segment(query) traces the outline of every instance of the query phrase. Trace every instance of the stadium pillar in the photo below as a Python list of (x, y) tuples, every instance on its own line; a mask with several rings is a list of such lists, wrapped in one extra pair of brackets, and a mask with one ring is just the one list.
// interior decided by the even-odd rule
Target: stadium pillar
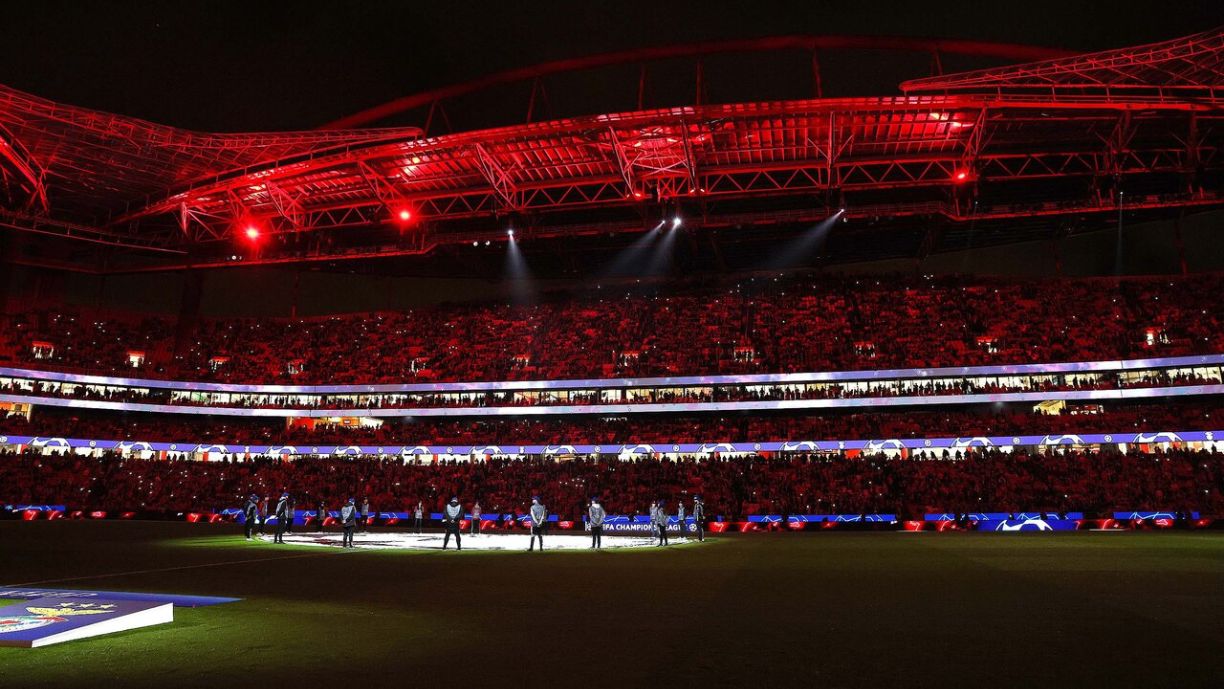
[(178, 317), (176, 322), (172, 358), (169, 367), (172, 372), (177, 372), (177, 362), (193, 336), (200, 315), (204, 278), (203, 270), (189, 270), (185, 273)]
[(297, 318), (298, 314), (298, 307), (300, 296), (300, 280), (301, 272), (299, 269), (295, 269), (293, 273), (293, 281), (291, 295), (291, 307), (290, 318)]
[(1178, 257), (1181, 275), (1187, 275), (1188, 271), (1183, 238), (1182, 233), (1182, 220), (1185, 212), (1179, 212), (1174, 221), (1174, 241)]
[(0, 233), (0, 315), (8, 313), (8, 296), (13, 273), (16, 268), (11, 259), (15, 250), (13, 237), (11, 232)]

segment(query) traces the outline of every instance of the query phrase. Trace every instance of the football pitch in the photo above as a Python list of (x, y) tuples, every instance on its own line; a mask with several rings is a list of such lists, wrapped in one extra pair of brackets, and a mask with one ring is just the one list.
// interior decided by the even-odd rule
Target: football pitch
[(0, 648), (0, 687), (262, 687), (390, 686), (504, 687), (613, 686), (866, 687), (1224, 687), (1224, 532), (1007, 534), (939, 533), (840, 533), (719, 535), (704, 544), (657, 548), (555, 552), (350, 550), (244, 541), (232, 524), (60, 522), (0, 522), (0, 584), (241, 597), (240, 602), (201, 608), (176, 608), (172, 624), (39, 649)]

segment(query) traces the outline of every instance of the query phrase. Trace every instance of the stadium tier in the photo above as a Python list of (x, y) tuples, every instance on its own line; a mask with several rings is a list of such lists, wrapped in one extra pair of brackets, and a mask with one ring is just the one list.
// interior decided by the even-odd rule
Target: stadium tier
[(62, 310), (9, 314), (0, 330), (0, 359), (15, 366), (148, 378), (282, 385), (367, 384), (588, 379), (931, 368), (1129, 359), (1224, 353), (1224, 325), (1216, 305), (1224, 277), (1208, 274), (1170, 278), (1003, 280), (984, 278), (823, 278), (808, 275), (659, 283), (654, 287), (592, 289), (558, 295), (531, 306), (484, 303), (444, 305), (397, 313), (357, 314), (307, 320), (204, 320), (193, 326), (157, 316), (106, 317)]
[[(983, 407), (806, 413), (744, 413), (583, 415), (571, 417), (402, 418), (378, 424), (344, 423), (344, 419), (294, 420), (173, 414), (162, 415), (50, 408), (40, 408), (29, 416), (12, 415), (0, 420), (0, 436), (93, 440), (127, 443), (177, 444), (184, 456), (219, 446), (297, 446), (309, 454), (330, 453), (334, 447), (364, 446), (407, 447), (431, 446), (482, 447), (501, 445), (509, 452), (518, 445), (572, 446), (603, 445), (612, 448), (649, 443), (668, 450), (672, 444), (749, 444), (761, 442), (947, 438), (975, 438), (1022, 435), (1058, 438), (1080, 434), (1118, 434), (1158, 434), (1165, 431), (1212, 431), (1224, 426), (1224, 403), (1217, 397), (1150, 403), (1064, 405), (1057, 414), (1029, 405), (987, 405)], [(317, 453), (308, 451), (311, 446), (322, 447)]]
[(321, 458), (295, 461), (267, 459), (243, 462), (192, 462), (114, 457), (103, 458), (0, 452), (0, 502), (11, 504), (57, 504), (70, 511), (93, 510), (170, 515), (189, 512), (218, 513), (241, 506), (248, 495), (277, 496), (292, 488), (298, 508), (309, 512), (321, 502), (334, 509), (353, 494), (368, 498), (376, 511), (409, 511), (419, 500), (434, 514), (455, 494), (482, 503), (489, 514), (526, 513), (531, 495), (538, 495), (562, 520), (579, 520), (592, 495), (601, 496), (611, 514), (638, 514), (651, 500), (687, 501), (700, 494), (710, 513), (733, 519), (762, 514), (886, 513), (919, 520), (926, 514), (992, 511), (1107, 514), (1126, 509), (1169, 509), (1218, 515), (1224, 507), (1224, 464), (1217, 453), (1175, 450), (1166, 452), (1090, 453), (1075, 451), (1038, 454), (986, 451), (922, 459), (896, 460), (879, 454), (847, 458), (802, 454), (775, 459), (735, 459), (608, 461), (542, 459), (406, 464), (401, 459)]

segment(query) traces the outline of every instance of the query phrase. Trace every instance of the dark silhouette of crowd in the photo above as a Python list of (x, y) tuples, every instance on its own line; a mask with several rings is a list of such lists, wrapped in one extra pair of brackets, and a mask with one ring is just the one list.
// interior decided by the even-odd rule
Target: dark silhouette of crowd
[(19, 416), (0, 418), (0, 434), (129, 441), (236, 444), (488, 445), (743, 442), (930, 437), (961, 437), (1209, 430), (1220, 430), (1224, 422), (1224, 403), (1212, 398), (1165, 403), (1074, 407), (1077, 413), (1047, 414), (1033, 412), (1030, 405), (867, 412), (755, 413), (642, 414), (610, 416), (489, 417), (389, 419), (379, 428), (322, 424), (287, 425), (283, 419), (133, 413), (37, 408), (29, 420)]
[(1169, 278), (1104, 278), (1033, 281), (956, 277), (824, 277), (805, 274), (732, 280), (706, 278), (550, 294), (532, 306), (483, 303), (451, 304), (394, 313), (357, 314), (309, 319), (199, 319), (184, 330), (170, 318), (127, 314), (84, 314), (68, 310), (23, 312), (6, 317), (0, 328), (0, 363), (150, 377), (261, 383), (319, 384), (630, 377), (954, 366), (1167, 356), (1224, 352), (1224, 327), (1217, 304), (1224, 277), (1214, 274)]
[(490, 513), (525, 513), (534, 494), (563, 518), (577, 519), (591, 496), (600, 496), (609, 513), (639, 514), (655, 499), (674, 501), (702, 495), (709, 514), (736, 518), (754, 514), (894, 513), (916, 519), (929, 512), (1032, 511), (1107, 513), (1113, 510), (1180, 509), (1219, 515), (1224, 504), (1224, 463), (1220, 454), (1181, 450), (1147, 453), (1088, 452), (1010, 453), (992, 451), (920, 457), (785, 455), (774, 457), (620, 461), (537, 459), (409, 464), (400, 459), (344, 458), (261, 459), (244, 462), (208, 462), (22, 453), (0, 450), (0, 503), (63, 504), (70, 509), (128, 510), (167, 513), (219, 510), (241, 506), (246, 496), (292, 494), (300, 505), (338, 505), (349, 497), (367, 498), (380, 511), (406, 511), (419, 500), (436, 513), (451, 496), (482, 503)]

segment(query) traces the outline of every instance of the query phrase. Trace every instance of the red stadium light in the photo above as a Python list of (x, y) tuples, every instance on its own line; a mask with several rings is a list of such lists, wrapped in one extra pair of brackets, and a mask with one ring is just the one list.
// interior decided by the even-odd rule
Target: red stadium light
[(260, 230), (254, 224), (248, 224), (245, 228), (244, 233), (247, 239), (253, 242), (258, 240), (260, 238), (261, 234)]
[(410, 210), (405, 208), (406, 209), (400, 209), (397, 214), (398, 219), (402, 222), (409, 222), (412, 218), (412, 214)]
[(968, 172), (964, 170), (960, 170), (955, 173), (954, 178), (957, 182), (962, 182), (967, 180), (969, 176)]

